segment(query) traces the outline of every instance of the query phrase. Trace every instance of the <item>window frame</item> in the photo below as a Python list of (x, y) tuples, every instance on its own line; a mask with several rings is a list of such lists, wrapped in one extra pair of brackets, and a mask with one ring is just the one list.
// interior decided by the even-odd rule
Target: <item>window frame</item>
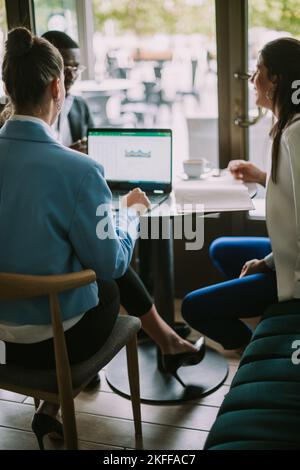
[(18, 26), (23, 26), (29, 28), (34, 34), (36, 31), (35, 17), (34, 10), (34, 4), (33, 0), (5, 0), (5, 5), (7, 20), (7, 24), (8, 30)]
[(81, 77), (84, 79), (94, 79), (94, 67), (93, 48), (89, 46), (93, 43), (94, 22), (93, 21), (93, 9), (92, 0), (76, 0), (77, 23), (78, 25), (78, 35), (82, 61), (86, 67), (86, 69)]
[(219, 152), (220, 166), (226, 167), (231, 159), (235, 158), (239, 158), (248, 160), (249, 154), (249, 129), (237, 126), (234, 121), (238, 116), (242, 116), (248, 119), (248, 81), (234, 78), (235, 73), (240, 73), (247, 72), (248, 68), (248, 0), (216, 0), (216, 20), (217, 42), (218, 74), (219, 130)]

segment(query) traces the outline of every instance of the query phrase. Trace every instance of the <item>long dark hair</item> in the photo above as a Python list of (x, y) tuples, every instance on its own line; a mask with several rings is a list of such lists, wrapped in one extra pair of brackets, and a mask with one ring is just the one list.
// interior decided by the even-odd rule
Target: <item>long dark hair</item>
[(6, 44), (2, 68), (2, 78), (12, 107), (17, 111), (27, 109), (31, 109), (40, 103), (47, 87), (54, 78), (60, 77), (63, 67), (63, 60), (58, 50), (46, 40), (33, 35), (30, 31), (24, 27), (16, 28), (9, 32)]
[(295, 91), (292, 87), (293, 82), (300, 79), (300, 41), (290, 38), (281, 38), (265, 44), (261, 52), (261, 56), (264, 64), (268, 71), (268, 79), (276, 78), (276, 84), (273, 99), (273, 106), (277, 108), (279, 112), (278, 120), (273, 127), (270, 134), (273, 139), (272, 152), (272, 169), (271, 174), (273, 182), (277, 183), (277, 172), (279, 157), (280, 142), (283, 130), (291, 123), (295, 114), (300, 113), (300, 104), (291, 98)]

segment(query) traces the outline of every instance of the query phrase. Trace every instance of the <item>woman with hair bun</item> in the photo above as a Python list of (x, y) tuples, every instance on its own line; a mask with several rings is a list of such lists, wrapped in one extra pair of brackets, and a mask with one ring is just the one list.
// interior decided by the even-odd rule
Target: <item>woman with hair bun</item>
[[(126, 208), (120, 210), (115, 221), (111, 213), (111, 193), (104, 178), (102, 166), (78, 152), (63, 146), (53, 136), (51, 127), (57, 118), (65, 99), (63, 60), (59, 51), (45, 39), (34, 36), (26, 28), (15, 28), (8, 35), (2, 69), (2, 75), (12, 114), (0, 131), (0, 272), (44, 275), (77, 272), (89, 267), (96, 272), (98, 281), (94, 284), (61, 294), (62, 319), (70, 363), (80, 362), (92, 356), (105, 343), (111, 332), (119, 312), (119, 289), (114, 279), (121, 279), (128, 269), (138, 232), (140, 211), (149, 206), (149, 201), (144, 192), (137, 187), (126, 196)], [(6, 362), (32, 368), (45, 369), (55, 367), (51, 321), (48, 300), (43, 297), (31, 300), (0, 301), (0, 339), (6, 344)], [(163, 320), (143, 293), (136, 290), (131, 303), (142, 297), (145, 310), (138, 312), (129, 312), (140, 316), (143, 328), (162, 350), (162, 363), (167, 371), (173, 373), (182, 365), (192, 365), (201, 361), (204, 353), (203, 337), (195, 346), (179, 337)], [(62, 425), (56, 418), (58, 406), (44, 401), (33, 418), (32, 426), (42, 449), (44, 435), (55, 431), (62, 436)], [(97, 228), (103, 222), (107, 236), (98, 237)], [(99, 217), (97, 210), (101, 204), (105, 209)]]

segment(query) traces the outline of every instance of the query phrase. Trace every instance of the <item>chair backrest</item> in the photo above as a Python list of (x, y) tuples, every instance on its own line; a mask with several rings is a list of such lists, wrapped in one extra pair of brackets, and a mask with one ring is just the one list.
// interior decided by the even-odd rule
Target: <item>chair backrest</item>
[(34, 298), (35, 297), (54, 294), (83, 286), (95, 281), (96, 276), (93, 270), (85, 270), (84, 271), (67, 274), (38, 276), (34, 275), (15, 274), (7, 273), (0, 273), (0, 300), (10, 300)]
[[(28, 299), (45, 295), (49, 296), (50, 307), (53, 330), (53, 334), (55, 358), (57, 382), (60, 402), (63, 409), (68, 409), (67, 404), (73, 403), (73, 397), (71, 373), (61, 316), (58, 293), (68, 290), (77, 288), (91, 283), (96, 280), (96, 275), (94, 271), (90, 270), (86, 270), (79, 272), (59, 275), (37, 276), (18, 274), (0, 273), (0, 300)], [(74, 409), (69, 411), (74, 414)]]

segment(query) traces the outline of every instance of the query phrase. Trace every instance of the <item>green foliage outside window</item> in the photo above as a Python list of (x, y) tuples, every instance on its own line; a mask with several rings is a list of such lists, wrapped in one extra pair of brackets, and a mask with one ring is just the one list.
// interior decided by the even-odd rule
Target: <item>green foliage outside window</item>
[(262, 26), (271, 29), (281, 31), (286, 31), (297, 37), (300, 37), (300, 0), (249, 0), (249, 9), (251, 26)]
[[(214, 0), (93, 0), (94, 11), (95, 31), (102, 31), (107, 20), (114, 20), (116, 24), (116, 33), (121, 34), (128, 32), (135, 32), (138, 36), (160, 33), (171, 34), (189, 34), (198, 33), (213, 37), (215, 33), (215, 11)], [(275, 30), (287, 31), (300, 38), (300, 0), (249, 0), (249, 20), (251, 27), (260, 26)], [(43, 0), (35, 0), (34, 4), (38, 15), (37, 22), (39, 31), (47, 31), (47, 23), (50, 10), (52, 14), (62, 14), (65, 10), (74, 8), (74, 0), (51, 0), (51, 2)], [(6, 21), (4, 0), (0, 0), (0, 30), (6, 30)]]
[[(160, 33), (171, 34), (189, 34), (198, 33), (213, 37), (215, 30), (214, 0), (93, 0), (95, 28), (96, 31), (103, 31), (104, 25), (107, 20), (114, 20), (116, 27), (116, 33), (121, 35), (126, 32), (132, 32), (139, 36)], [(259, 26), (282, 31), (287, 31), (296, 36), (300, 36), (300, 0), (249, 0), (250, 27)]]
[(0, 0), (0, 31), (5, 31), (6, 29), (6, 20), (5, 9), (4, 0)]
[[(95, 28), (96, 31), (103, 31), (104, 25), (107, 20), (114, 20), (117, 34), (122, 34), (126, 32), (133, 32), (139, 36), (160, 33), (171, 34), (189, 34), (198, 33), (213, 37), (215, 33), (215, 11), (214, 0), (93, 0)], [(249, 0), (249, 22), (251, 26), (260, 26), (279, 31), (287, 31), (300, 38), (300, 0)], [(53, 14), (62, 14), (67, 10), (74, 10), (74, 0), (51, 0), (51, 2), (43, 0), (35, 0), (34, 4), (38, 15), (37, 22), (39, 31), (47, 31), (47, 22), (49, 18), (49, 11)], [(4, 0), (0, 0), (0, 30), (6, 30), (6, 21)]]
[(93, 0), (94, 8), (95, 31), (102, 31), (106, 20), (115, 20), (117, 34), (121, 34), (125, 32), (134, 32), (137, 36), (148, 35), (152, 35), (158, 33), (171, 34), (186, 34), (201, 33), (211, 37), (214, 35), (215, 29), (214, 19), (215, 15), (214, 0), (110, 0)]

